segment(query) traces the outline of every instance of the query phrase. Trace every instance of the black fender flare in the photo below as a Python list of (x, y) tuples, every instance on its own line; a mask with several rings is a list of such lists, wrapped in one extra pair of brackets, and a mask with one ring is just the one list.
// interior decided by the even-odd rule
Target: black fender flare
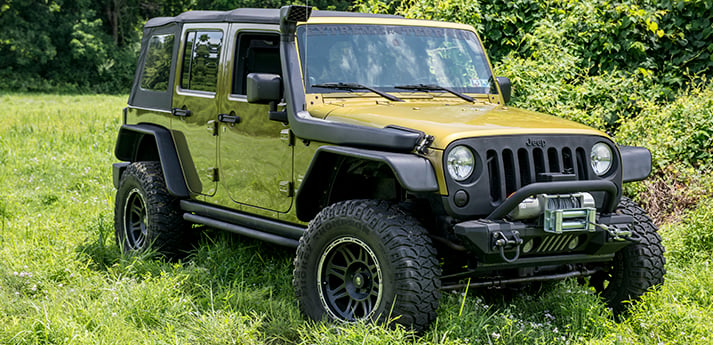
[(296, 212), (299, 219), (305, 221), (312, 219), (319, 211), (319, 207), (314, 199), (318, 197), (316, 193), (324, 186), (325, 180), (333, 167), (334, 158), (348, 157), (384, 163), (390, 168), (399, 184), (407, 191), (417, 193), (437, 192), (439, 187), (434, 168), (428, 159), (415, 154), (380, 151), (350, 147), (332, 146), (323, 146), (318, 148), (305, 174), (305, 178), (300, 185), (296, 195)]
[[(119, 131), (115, 148), (115, 155), (119, 160), (127, 162), (133, 162), (138, 160), (139, 153), (141, 143), (149, 137), (153, 138), (155, 144), (157, 149), (167, 188), (170, 194), (179, 198), (185, 198), (190, 196), (183, 174), (178, 154), (170, 130), (160, 126), (148, 124), (139, 124), (137, 125), (122, 125)], [(116, 164), (114, 169), (123, 169), (126, 165)], [(115, 180), (121, 173), (114, 172)], [(119, 181), (115, 181), (115, 186), (118, 182)]]
[(619, 146), (620, 156), (621, 156), (622, 174), (623, 182), (627, 182), (640, 181), (646, 179), (650, 174), (652, 170), (652, 155), (648, 148), (631, 146)]

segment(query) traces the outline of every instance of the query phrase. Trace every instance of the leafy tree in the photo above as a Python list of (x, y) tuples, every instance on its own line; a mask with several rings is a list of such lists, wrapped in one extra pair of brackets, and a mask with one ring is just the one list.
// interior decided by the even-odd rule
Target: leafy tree
[(0, 7), (0, 77), (3, 81), (1, 88), (16, 90), (40, 90), (59, 89), (99, 92), (127, 92), (132, 79), (143, 25), (148, 18), (159, 16), (174, 16), (184, 11), (197, 9), (226, 10), (243, 7), (262, 7), (275, 8), (288, 4), (308, 4), (319, 9), (352, 10), (375, 13), (397, 13), (407, 17), (460, 22), (474, 25), (481, 35), (493, 62), (497, 64), (507, 57), (537, 58), (539, 46), (532, 39), (535, 32), (544, 25), (551, 25), (559, 32), (560, 42), (577, 60), (576, 66), (590, 76), (624, 72), (664, 84), (659, 97), (666, 99), (692, 80), (713, 76), (713, 3), (709, 0), (625, 0), (616, 2), (598, 0), (357, 0), (352, 4), (351, 0), (90, 0), (6, 0)]

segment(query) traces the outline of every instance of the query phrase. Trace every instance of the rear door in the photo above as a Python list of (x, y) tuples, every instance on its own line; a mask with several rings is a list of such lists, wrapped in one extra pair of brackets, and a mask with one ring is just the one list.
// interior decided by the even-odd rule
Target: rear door
[(210, 196), (215, 195), (218, 179), (216, 122), (219, 112), (216, 92), (219, 78), (224, 69), (220, 63), (228, 24), (185, 24), (182, 32), (183, 42), (179, 59), (180, 72), (172, 105), (172, 117), (171, 126), (175, 142), (189, 189), (192, 193)]

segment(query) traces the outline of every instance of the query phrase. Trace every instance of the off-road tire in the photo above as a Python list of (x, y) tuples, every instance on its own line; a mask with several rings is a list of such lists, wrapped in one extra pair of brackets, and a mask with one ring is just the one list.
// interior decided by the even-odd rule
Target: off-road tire
[(117, 243), (124, 252), (135, 253), (145, 252), (150, 249), (169, 257), (175, 257), (182, 254), (187, 243), (186, 236), (188, 225), (183, 219), (179, 206), (179, 200), (170, 195), (166, 187), (160, 163), (152, 161), (130, 163), (122, 175), (116, 196), (115, 207), (115, 235)]
[(608, 271), (596, 275), (590, 278), (590, 282), (613, 310), (615, 315), (619, 316), (626, 311), (631, 302), (635, 302), (645, 293), (651, 289), (664, 284), (665, 266), (664, 249), (656, 227), (646, 212), (630, 199), (623, 197), (616, 211), (617, 213), (631, 216), (635, 219), (631, 229), (633, 233), (632, 237), (641, 241), (629, 245), (617, 253)]
[(364, 320), (383, 323), (392, 321), (418, 331), (425, 330), (435, 318), (440, 296), (440, 270), (436, 256), (436, 252), (426, 231), (416, 220), (388, 202), (373, 200), (351, 200), (334, 204), (322, 210), (309, 225), (307, 231), (301, 239), (296, 253), (293, 284), (300, 309), (305, 316), (316, 321), (328, 319), (345, 322)]

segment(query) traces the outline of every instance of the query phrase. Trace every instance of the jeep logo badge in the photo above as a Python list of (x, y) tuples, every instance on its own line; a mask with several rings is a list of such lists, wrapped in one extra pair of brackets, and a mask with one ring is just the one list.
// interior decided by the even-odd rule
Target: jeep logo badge
[(525, 144), (529, 147), (544, 147), (546, 146), (546, 142), (544, 139), (528, 138)]

